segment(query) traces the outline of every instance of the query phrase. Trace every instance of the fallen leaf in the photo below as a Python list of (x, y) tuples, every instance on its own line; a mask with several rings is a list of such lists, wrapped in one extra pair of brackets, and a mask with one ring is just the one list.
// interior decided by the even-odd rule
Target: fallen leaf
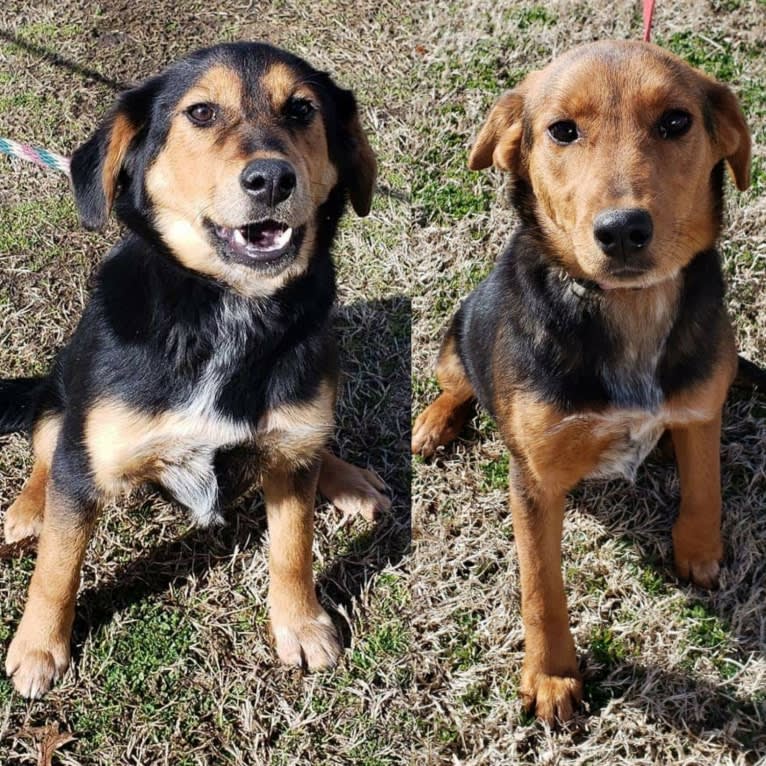
[(33, 738), (38, 746), (38, 757), (37, 766), (52, 766), (55, 751), (76, 738), (72, 732), (65, 731), (61, 733), (59, 721), (39, 727), (26, 727), (19, 732), (19, 736), (27, 736)]

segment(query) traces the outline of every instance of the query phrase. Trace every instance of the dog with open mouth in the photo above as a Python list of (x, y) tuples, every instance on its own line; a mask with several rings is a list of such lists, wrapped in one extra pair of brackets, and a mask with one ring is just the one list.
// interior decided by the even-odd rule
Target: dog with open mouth
[[(680, 475), (681, 506), (672, 534), (678, 575), (708, 589), (717, 583), (723, 550), (721, 527), (720, 435), (723, 403), (738, 367), (733, 331), (725, 310), (723, 274), (716, 244), (721, 230), (724, 171), (727, 165), (739, 190), (748, 188), (751, 142), (741, 107), (730, 90), (654, 44), (603, 41), (574, 48), (503, 95), (492, 109), (472, 148), (468, 165), (477, 171), (492, 166), (510, 172), (518, 229), (490, 275), (463, 302), (446, 333), (437, 362), (437, 377), (443, 393), (416, 418), (412, 450), (427, 457), (458, 436), (477, 400), (493, 416), (510, 453), (510, 504), (519, 559), (525, 650), (520, 689), (525, 705), (547, 722), (571, 719), (582, 696), (582, 682), (569, 624), (561, 566), (561, 534), (567, 493), (585, 477), (632, 476), (666, 429), (670, 432)], [(741, 359), (740, 368), (753, 379), (754, 367)]]
[(92, 294), (71, 340), (58, 354), (48, 377), (0, 381), (0, 433), (22, 430), (31, 432), (35, 458), (32, 474), (4, 520), (7, 542), (39, 534), (38, 556), (23, 617), (7, 653), (5, 667), (21, 695), (38, 698), (62, 675), (70, 661), (70, 639), (83, 556), (102, 504), (141, 483), (155, 484), (189, 511), (201, 526), (221, 521), (221, 508), (258, 481), (263, 487), (270, 537), (268, 606), (278, 656), (283, 662), (318, 669), (334, 665), (342, 649), (334, 624), (316, 598), (312, 572), (313, 508), (317, 489), (342, 509), (372, 517), (390, 505), (378, 475), (346, 464), (324, 448), (333, 429), (338, 365), (329, 317), (336, 293), (331, 246), (347, 200), (361, 217), (370, 211), (377, 161), (361, 128), (354, 96), (300, 58), (266, 44), (237, 42), (197, 51), (122, 95), (97, 131), (72, 157), (71, 176), (78, 210), (85, 227), (102, 228), (112, 208), (129, 231), (99, 267)]

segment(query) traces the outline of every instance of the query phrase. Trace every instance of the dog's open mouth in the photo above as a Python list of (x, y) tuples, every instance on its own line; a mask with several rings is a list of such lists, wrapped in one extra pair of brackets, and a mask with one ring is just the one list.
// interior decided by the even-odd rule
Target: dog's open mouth
[(254, 223), (250, 223), (238, 228), (232, 228), (216, 225), (214, 227), (215, 234), (233, 255), (239, 256), (238, 260), (251, 260), (258, 263), (267, 263), (277, 260), (289, 250), (294, 238), (294, 230), (290, 227), (283, 223), (271, 220), (267, 220)]

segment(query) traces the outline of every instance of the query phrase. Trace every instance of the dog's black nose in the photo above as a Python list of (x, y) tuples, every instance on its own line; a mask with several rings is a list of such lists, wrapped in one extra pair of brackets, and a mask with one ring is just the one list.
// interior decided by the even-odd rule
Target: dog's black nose
[(595, 218), (593, 228), (594, 236), (601, 250), (609, 256), (616, 257), (628, 258), (647, 246), (651, 241), (653, 233), (653, 223), (650, 214), (642, 209), (610, 209), (602, 212)]
[(293, 168), (289, 162), (276, 159), (258, 159), (250, 162), (243, 170), (240, 177), (241, 184), (247, 193), (259, 201), (269, 206), (273, 207), (289, 198), (296, 186), (296, 176)]

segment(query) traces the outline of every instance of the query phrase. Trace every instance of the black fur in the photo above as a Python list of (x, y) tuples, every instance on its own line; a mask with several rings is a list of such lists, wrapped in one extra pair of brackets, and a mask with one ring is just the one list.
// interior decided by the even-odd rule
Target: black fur
[(44, 378), (18, 378), (20, 379), (0, 380), (0, 434), (5, 434), (22, 431), (29, 432), (34, 423), (46, 382)]
[[(600, 293), (577, 298), (536, 236), (529, 235), (523, 229), (518, 232), (489, 277), (464, 301), (453, 323), (459, 354), (480, 403), (493, 414), (498, 370), (503, 370), (501, 379), (539, 394), (542, 399), (555, 404), (564, 411), (602, 410), (610, 406), (652, 408), (657, 403), (640, 399), (615, 401), (603, 374), (619, 359), (621, 349), (604, 316)], [(658, 375), (663, 394), (667, 397), (709, 376), (716, 358), (717, 341), (726, 324), (723, 303), (724, 289), (718, 254), (713, 250), (699, 254), (683, 271), (683, 288), (679, 312), (659, 364)]]

